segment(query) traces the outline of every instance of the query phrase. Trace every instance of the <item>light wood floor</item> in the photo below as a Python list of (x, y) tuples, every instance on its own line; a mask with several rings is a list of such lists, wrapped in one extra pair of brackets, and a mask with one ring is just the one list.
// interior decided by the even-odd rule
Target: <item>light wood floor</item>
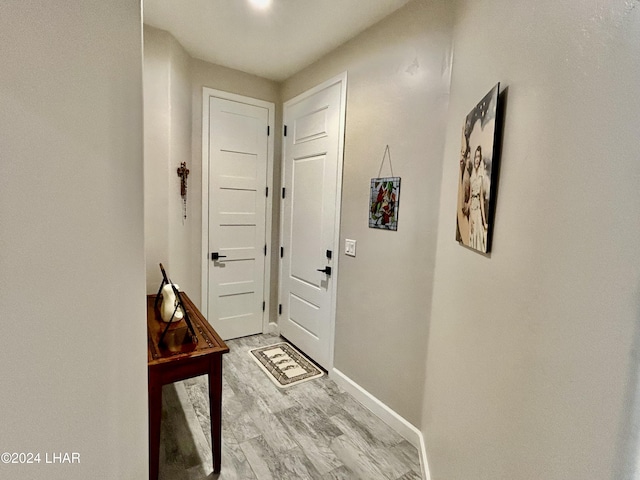
[(326, 376), (284, 389), (278, 389), (249, 356), (248, 349), (279, 342), (281, 338), (274, 335), (259, 335), (228, 341), (230, 353), (224, 356), (223, 377), (223, 445), (222, 472), (217, 475), (212, 474), (208, 406), (207, 380), (204, 376), (164, 386), (160, 462), (160, 480), (294, 480), (315, 479), (410, 480), (421, 479), (418, 453), (415, 448), (341, 389)]

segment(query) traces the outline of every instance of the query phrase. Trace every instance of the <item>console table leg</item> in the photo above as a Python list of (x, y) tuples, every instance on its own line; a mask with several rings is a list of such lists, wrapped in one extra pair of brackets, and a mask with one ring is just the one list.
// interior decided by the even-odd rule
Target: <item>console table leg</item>
[(162, 401), (162, 386), (157, 384), (150, 376), (149, 381), (148, 399), (149, 407), (149, 480), (157, 480), (159, 473), (159, 455), (160, 443), (161, 423)]
[(219, 473), (221, 469), (222, 439), (222, 355), (214, 355), (211, 359), (209, 376), (208, 374), (209, 385), (210, 419), (212, 446), (213, 468), (213, 473)]

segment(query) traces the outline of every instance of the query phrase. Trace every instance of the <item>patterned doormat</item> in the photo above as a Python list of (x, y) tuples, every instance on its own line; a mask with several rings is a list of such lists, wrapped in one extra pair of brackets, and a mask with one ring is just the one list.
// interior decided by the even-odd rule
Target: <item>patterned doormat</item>
[(307, 359), (291, 345), (285, 342), (249, 350), (250, 355), (267, 374), (278, 388), (282, 388), (289, 387), (322, 376), (324, 373)]

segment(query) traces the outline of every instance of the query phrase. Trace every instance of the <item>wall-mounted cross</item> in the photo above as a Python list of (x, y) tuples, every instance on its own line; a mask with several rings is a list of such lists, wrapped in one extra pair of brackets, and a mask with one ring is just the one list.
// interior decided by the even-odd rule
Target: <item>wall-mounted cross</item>
[(182, 162), (177, 170), (177, 174), (181, 180), (181, 186), (180, 193), (183, 200), (183, 215), (186, 220), (186, 216), (187, 218), (186, 211), (186, 206), (187, 184), (187, 178), (189, 174), (189, 169), (186, 168), (186, 162)]

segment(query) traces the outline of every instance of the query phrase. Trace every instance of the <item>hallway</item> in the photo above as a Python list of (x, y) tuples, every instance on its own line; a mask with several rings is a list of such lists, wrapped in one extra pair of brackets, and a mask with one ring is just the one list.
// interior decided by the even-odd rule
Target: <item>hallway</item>
[(224, 356), (223, 403), (223, 447), (222, 470), (219, 475), (212, 475), (207, 384), (206, 377), (198, 377), (164, 387), (160, 471), (160, 480), (201, 480), (206, 479), (235, 480), (295, 480), (312, 479), (415, 480), (421, 478), (418, 452), (413, 446), (342, 390), (326, 376), (281, 390), (270, 381), (248, 354), (249, 349), (282, 341), (277, 335), (258, 335), (227, 341), (231, 353)]

